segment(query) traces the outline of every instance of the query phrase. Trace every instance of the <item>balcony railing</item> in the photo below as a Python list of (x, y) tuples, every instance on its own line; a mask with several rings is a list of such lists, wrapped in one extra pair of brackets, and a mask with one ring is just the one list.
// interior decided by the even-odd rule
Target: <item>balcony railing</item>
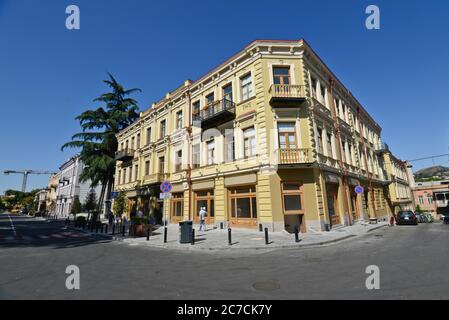
[(223, 123), (235, 119), (235, 103), (231, 101), (226, 99), (222, 99), (208, 104), (205, 108), (198, 113), (193, 115), (193, 122), (200, 122), (202, 128), (209, 127)]
[(381, 153), (389, 150), (389, 148), (388, 144), (384, 143), (380, 143), (380, 144), (375, 145), (375, 151), (379, 153)]
[(301, 85), (274, 84), (270, 88), (269, 93), (271, 96), (270, 102), (273, 107), (279, 106), (283, 106), (287, 105), (291, 103), (299, 103), (305, 100), (306, 96), (305, 87)]
[(306, 148), (302, 148), (300, 149), (279, 149), (279, 164), (295, 164), (310, 163), (310, 149)]
[(115, 160), (123, 161), (127, 161), (133, 159), (134, 157), (135, 150), (128, 148), (124, 148), (126, 149), (119, 150), (117, 151), (115, 156)]
[(144, 177), (144, 184), (150, 184), (161, 183), (168, 179), (168, 177), (169, 175), (165, 173), (156, 173), (152, 174), (146, 175)]

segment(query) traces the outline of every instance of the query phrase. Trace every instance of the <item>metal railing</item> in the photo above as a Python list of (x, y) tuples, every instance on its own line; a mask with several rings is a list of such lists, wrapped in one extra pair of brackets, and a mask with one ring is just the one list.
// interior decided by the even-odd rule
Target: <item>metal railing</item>
[(198, 113), (193, 115), (193, 120), (196, 121), (203, 121), (211, 118), (223, 112), (228, 112), (235, 113), (235, 103), (231, 101), (226, 99), (221, 99), (223, 100), (218, 100), (208, 104)]
[(135, 150), (130, 148), (124, 148), (126, 149), (118, 150), (115, 155), (115, 159), (117, 160), (125, 158), (130, 158), (134, 157)]

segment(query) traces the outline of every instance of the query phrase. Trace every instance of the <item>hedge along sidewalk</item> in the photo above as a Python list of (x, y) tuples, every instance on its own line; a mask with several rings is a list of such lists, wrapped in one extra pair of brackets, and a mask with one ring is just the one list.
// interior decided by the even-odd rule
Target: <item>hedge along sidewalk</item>
[(268, 232), (269, 244), (265, 244), (265, 238), (264, 233), (257, 230), (240, 229), (236, 228), (232, 229), (232, 245), (228, 245), (228, 233), (227, 229), (214, 229), (210, 227), (205, 231), (198, 231), (198, 225), (194, 225), (195, 233), (195, 241), (194, 245), (188, 243), (181, 244), (179, 241), (179, 226), (175, 225), (167, 225), (167, 243), (163, 242), (164, 234), (164, 228), (163, 226), (153, 232), (148, 242), (146, 237), (135, 238), (127, 236), (123, 238), (120, 234), (115, 236), (114, 239), (132, 245), (139, 245), (152, 247), (169, 249), (209, 251), (220, 250), (247, 249), (254, 249), (295, 248), (319, 246), (334, 243), (358, 236), (366, 235), (367, 233), (377, 229), (387, 227), (389, 223), (383, 222), (376, 224), (358, 224), (351, 226), (334, 229), (329, 232), (310, 232), (299, 235), (300, 242), (295, 242), (295, 235), (284, 232)]

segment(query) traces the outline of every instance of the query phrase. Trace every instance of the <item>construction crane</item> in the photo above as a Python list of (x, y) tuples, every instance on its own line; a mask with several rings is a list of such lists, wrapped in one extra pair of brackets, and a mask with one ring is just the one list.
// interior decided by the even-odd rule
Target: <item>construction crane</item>
[(22, 192), (25, 192), (26, 190), (27, 181), (28, 177), (29, 174), (48, 175), (55, 174), (55, 172), (48, 171), (34, 170), (5, 170), (2, 172), (6, 175), (13, 174), (22, 174), (23, 176), (22, 188)]

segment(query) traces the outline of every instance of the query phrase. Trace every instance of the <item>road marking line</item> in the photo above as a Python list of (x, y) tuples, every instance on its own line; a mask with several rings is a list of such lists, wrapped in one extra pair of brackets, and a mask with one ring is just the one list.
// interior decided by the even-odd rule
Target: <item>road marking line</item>
[(12, 220), (9, 214), (8, 217), (10, 221), (11, 225), (11, 229), (13, 230), (14, 236), (16, 236), (16, 231)]

